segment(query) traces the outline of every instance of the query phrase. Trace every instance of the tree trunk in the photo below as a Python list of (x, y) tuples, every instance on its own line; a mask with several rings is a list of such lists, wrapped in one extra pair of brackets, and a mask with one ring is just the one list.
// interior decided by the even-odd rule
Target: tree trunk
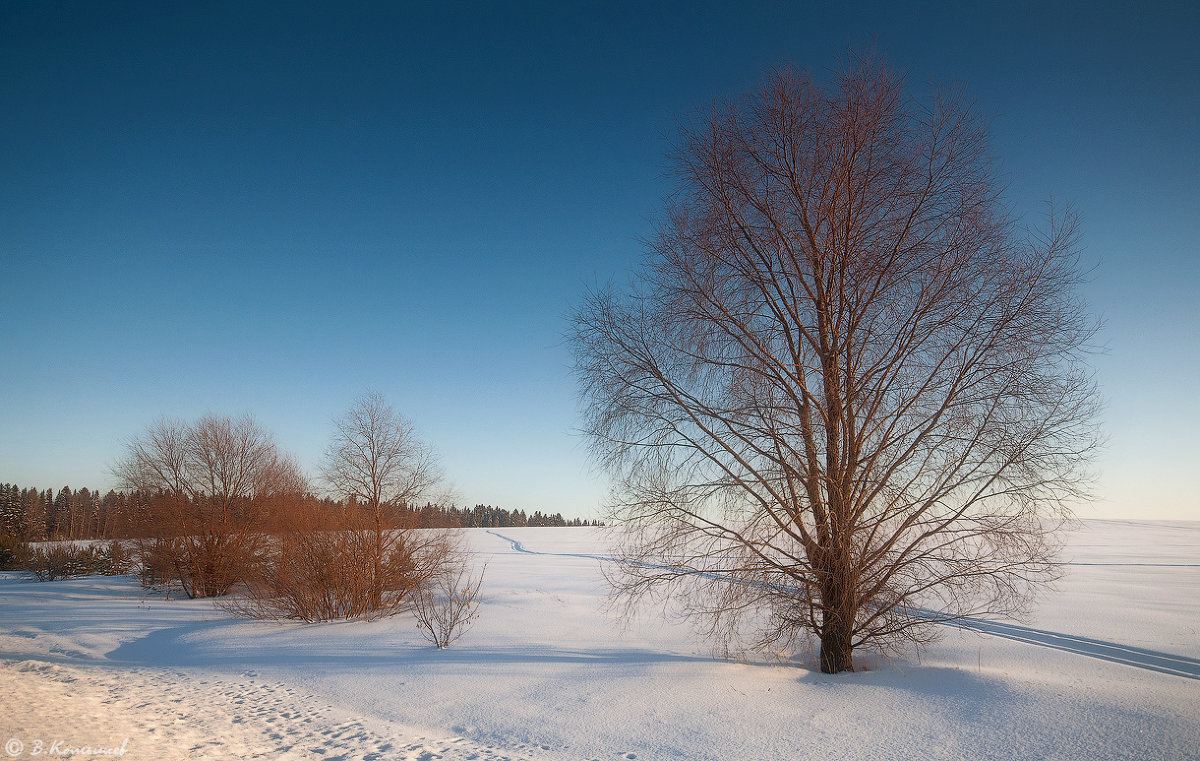
[(845, 625), (840, 617), (827, 615), (824, 625), (820, 634), (820, 669), (822, 673), (835, 674), (844, 671), (853, 671), (851, 637), (851, 626)]
[(383, 519), (380, 506), (375, 506), (374, 510), (375, 524), (375, 545), (373, 551), (373, 574), (370, 605), (370, 610), (374, 611), (382, 608), (384, 539), (383, 534), (384, 530)]
[(847, 563), (834, 563), (834, 570), (828, 574), (822, 588), (822, 624), (819, 631), (820, 643), (820, 668), (823, 673), (835, 674), (844, 671), (853, 671), (852, 656), (853, 631), (855, 619), (854, 592), (849, 581), (851, 575)]

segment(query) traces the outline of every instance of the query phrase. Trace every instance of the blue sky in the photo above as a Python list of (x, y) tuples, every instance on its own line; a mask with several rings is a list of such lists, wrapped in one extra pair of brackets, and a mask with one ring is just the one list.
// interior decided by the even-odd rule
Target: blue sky
[(1014, 210), (1036, 222), (1051, 195), (1081, 212), (1087, 260), (1098, 265), (1084, 293), (1106, 322), (1096, 369), (1107, 403), (1097, 502), (1080, 515), (1200, 519), (1198, 423), (1200, 251), (1200, 12), (1191, 2), (1112, 10), (1093, 4), (877, 4), (835, 9), (814, 3), (64, 3), (0, 3), (0, 328), (5, 356), (0, 381), (0, 480), (36, 487), (105, 487), (122, 442), (157, 417), (251, 412), (313, 470), (335, 417), (365, 389), (379, 390), (437, 446), (463, 501), (593, 517), (605, 490), (574, 430), (578, 420), (565, 319), (588, 285), (621, 277), (643, 253), (640, 244), (670, 187), (664, 156), (678, 119), (711, 100), (742, 93), (774, 65), (789, 62), (825, 77), (850, 50), (872, 45), (920, 93), (936, 83), (963, 86), (986, 116)]

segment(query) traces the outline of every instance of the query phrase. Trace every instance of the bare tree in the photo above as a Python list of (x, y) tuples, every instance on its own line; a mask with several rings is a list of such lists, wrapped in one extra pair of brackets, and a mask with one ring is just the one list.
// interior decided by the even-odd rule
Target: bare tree
[(424, 637), (439, 649), (446, 649), (470, 628), (478, 616), (478, 595), (487, 566), (476, 574), (460, 550), (456, 555), (456, 560), (447, 564), (414, 598), (413, 607), (418, 626)]
[(237, 419), (209, 414), (192, 423), (163, 418), (150, 426), (145, 433), (129, 442), (124, 456), (112, 469), (124, 488), (147, 493), (161, 493), (166, 498), (154, 500), (155, 509), (147, 527), (155, 536), (147, 548), (152, 548), (152, 562), (160, 568), (168, 568), (189, 598), (225, 595), (244, 573), (263, 542), (254, 500), (287, 491), (304, 491), (304, 480), (294, 460), (280, 454), (272, 439), (248, 414)]
[(1096, 392), (1084, 359), (1094, 325), (1075, 293), (1079, 273), (1074, 220), (1051, 214), (1047, 231), (1028, 234), (1005, 212), (979, 120), (955, 96), (940, 93), (922, 103), (906, 97), (899, 77), (876, 61), (853, 61), (828, 88), (793, 70), (779, 70), (739, 102), (715, 107), (683, 132), (676, 159), (680, 185), (641, 271), (629, 288), (594, 291), (577, 313), (573, 343), (590, 441), (600, 462), (614, 475), (614, 517), (631, 526), (615, 588), (630, 601), (651, 593), (673, 593), (725, 647), (745, 640), (758, 647), (792, 645), (797, 637), (816, 636), (822, 672), (852, 671), (855, 647), (886, 651), (932, 636), (929, 624), (961, 616), (1019, 613), (1037, 583), (1055, 577), (1053, 522), (1087, 491), (1087, 457), (1096, 445)]
[(444, 478), (433, 449), (418, 438), (410, 422), (392, 408), (380, 394), (371, 391), (361, 397), (342, 416), (334, 421), (334, 437), (326, 452), (323, 469), (324, 478), (334, 494), (366, 507), (370, 515), (374, 541), (370, 555), (373, 566), (372, 608), (383, 607), (389, 558), (412, 554), (414, 548), (406, 546), (417, 540), (405, 524), (404, 517), (410, 509), (433, 496)]

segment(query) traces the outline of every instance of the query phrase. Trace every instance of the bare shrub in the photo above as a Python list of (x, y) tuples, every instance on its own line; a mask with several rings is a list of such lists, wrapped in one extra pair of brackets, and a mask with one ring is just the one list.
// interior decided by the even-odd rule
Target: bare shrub
[(151, 588), (169, 586), (175, 577), (175, 559), (179, 551), (176, 547), (172, 546), (176, 541), (174, 537), (155, 536), (151, 537), (142, 536), (133, 540), (135, 567), (143, 587)]
[(310, 622), (352, 618), (372, 619), (399, 612), (429, 581), (442, 575), (458, 551), (449, 531), (393, 526), (377, 533), (374, 515), (355, 507), (326, 512), (310, 510), (282, 517), (269, 543), (224, 607), (234, 612), (258, 618), (291, 618)]
[(468, 564), (460, 561), (453, 564), (418, 592), (413, 599), (413, 607), (418, 627), (426, 638), (439, 649), (445, 649), (469, 629), (478, 616), (478, 593), (486, 570), (486, 566), (476, 575)]
[(165, 586), (178, 588), (189, 598), (221, 596), (227, 594), (254, 564), (263, 547), (264, 538), (261, 523), (254, 514), (224, 515), (194, 504), (185, 498), (177, 495), (153, 504), (145, 525), (146, 536), (140, 537), (135, 543), (142, 585), (150, 587)]

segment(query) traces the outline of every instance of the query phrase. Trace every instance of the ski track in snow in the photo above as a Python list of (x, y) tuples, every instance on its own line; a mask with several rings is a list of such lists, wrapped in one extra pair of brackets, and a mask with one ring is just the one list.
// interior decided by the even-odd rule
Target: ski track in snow
[(961, 619), (947, 624), (959, 628), (997, 637), (1076, 654), (1097, 659), (1190, 679), (1200, 680), (1200, 660), (1086, 637), (1036, 629), (1009, 623), (976, 619)]
[[(1200, 659), (1191, 658), (1082, 636), (1042, 630), (1009, 623), (970, 618), (963, 618), (937, 623), (987, 635), (1147, 670), (1189, 679), (1200, 680)], [(610, 556), (592, 554), (544, 552), (528, 549), (519, 541), (490, 530), (488, 533), (510, 543), (514, 551), (523, 554), (592, 559), (603, 562), (620, 562)], [(1197, 564), (1097, 563), (1063, 563), (1065, 565), (1142, 566), (1170, 566), (1197, 567)]]

